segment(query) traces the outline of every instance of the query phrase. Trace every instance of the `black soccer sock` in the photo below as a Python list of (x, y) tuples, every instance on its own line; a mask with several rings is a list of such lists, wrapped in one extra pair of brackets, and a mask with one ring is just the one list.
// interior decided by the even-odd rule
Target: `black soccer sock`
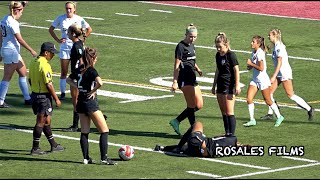
[(223, 124), (224, 122), (225, 135), (228, 135), (230, 133), (229, 129), (229, 125), (230, 126), (228, 122), (228, 118), (227, 115), (223, 115)]
[(88, 135), (90, 134), (86, 133), (81, 133), (80, 140), (81, 149), (83, 154), (84, 159), (89, 159), (89, 150)]
[(195, 123), (195, 108), (189, 108), (188, 106), (187, 110), (188, 108), (188, 116), (189, 122), (191, 126)]
[(43, 128), (36, 125), (35, 126), (33, 130), (33, 144), (32, 148), (35, 150), (39, 148), (40, 141), (42, 130), (43, 132)]
[(54, 138), (52, 134), (51, 126), (49, 125), (45, 125), (43, 128), (43, 132), (45, 135), (51, 146), (52, 147), (56, 147), (57, 145), (57, 143), (56, 143)]
[(192, 131), (193, 127), (194, 126), (191, 126), (182, 137), (178, 144), (179, 149), (180, 148), (187, 142), (190, 135)]
[(101, 133), (99, 142), (100, 150), (101, 160), (103, 160), (107, 158), (108, 150), (108, 136), (109, 132), (103, 132), (105, 133)]
[[(184, 119), (188, 117), (188, 116), (189, 111), (187, 107), (176, 119), (180, 122), (184, 120)], [(194, 108), (194, 112), (198, 111), (199, 110), (196, 106), (196, 108)]]
[(71, 125), (75, 128), (78, 128), (79, 121), (79, 117), (78, 113), (74, 111), (73, 114), (73, 125)]
[(234, 115), (230, 115), (232, 116), (228, 116), (229, 131), (229, 134), (232, 135), (230, 136), (235, 135), (236, 123), (236, 119)]
[(180, 122), (184, 120), (188, 115), (188, 108), (186, 108), (179, 116), (178, 115), (176, 119)]
[(178, 145), (171, 145), (169, 146), (164, 146), (163, 151), (168, 151), (166, 152), (170, 151), (169, 152), (178, 147)]

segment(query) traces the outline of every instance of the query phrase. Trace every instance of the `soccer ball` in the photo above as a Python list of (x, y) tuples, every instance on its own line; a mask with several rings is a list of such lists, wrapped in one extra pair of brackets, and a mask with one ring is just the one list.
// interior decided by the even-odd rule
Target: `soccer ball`
[(133, 158), (134, 156), (134, 150), (131, 146), (127, 145), (123, 145), (125, 146), (120, 147), (119, 152), (118, 150), (119, 157), (123, 160), (127, 161)]

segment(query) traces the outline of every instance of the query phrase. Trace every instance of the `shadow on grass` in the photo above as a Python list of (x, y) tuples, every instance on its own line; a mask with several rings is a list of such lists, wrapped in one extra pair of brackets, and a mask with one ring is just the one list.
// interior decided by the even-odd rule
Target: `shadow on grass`
[[(110, 129), (109, 135), (121, 135), (138, 136), (155, 137), (170, 138), (175, 139), (179, 139), (181, 138), (177, 135), (174, 135), (166, 133), (151, 132), (133, 131), (120, 130)], [(29, 130), (33, 130), (33, 126), (31, 127), (19, 125), (4, 123), (0, 123), (0, 129), (6, 129), (10, 130), (19, 129)], [(99, 134), (98, 130), (94, 127), (93, 127), (90, 129), (90, 133), (94, 133)], [(61, 130), (65, 128), (52, 128), (52, 131), (63, 131)], [(68, 132), (75, 134), (80, 135), (80, 132)]]
[[(38, 158), (40, 157), (44, 157), (51, 156), (49, 155), (53, 153), (50, 153), (42, 155), (30, 155), (30, 151), (28, 150), (7, 149), (0, 149), (0, 153), (3, 154), (13, 154), (18, 156), (0, 156), (0, 159), (3, 161), (9, 160), (26, 161), (40, 161), (55, 162), (72, 163), (79, 164), (83, 164), (83, 163), (78, 161), (62, 160), (57, 160)], [(23, 157), (26, 155), (31, 156), (29, 157)], [(20, 155), (22, 156), (19, 156)]]

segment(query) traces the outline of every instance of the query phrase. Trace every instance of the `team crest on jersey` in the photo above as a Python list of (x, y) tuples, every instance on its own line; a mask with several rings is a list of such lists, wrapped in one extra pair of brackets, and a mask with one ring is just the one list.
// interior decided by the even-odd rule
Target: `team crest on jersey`
[(223, 66), (226, 62), (226, 60), (224, 59), (222, 59), (221, 63)]
[(277, 53), (281, 52), (280, 51), (280, 49), (277, 49)]
[(47, 78), (51, 78), (51, 75), (49, 71), (47, 74)]
[(82, 54), (82, 49), (78, 49), (79, 54)]

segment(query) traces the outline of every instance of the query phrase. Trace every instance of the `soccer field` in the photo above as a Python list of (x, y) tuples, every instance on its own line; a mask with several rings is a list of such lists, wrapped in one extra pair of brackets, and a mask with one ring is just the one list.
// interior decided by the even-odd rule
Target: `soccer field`
[[(30, 106), (25, 106), (18, 82), (18, 76), (16, 72), (11, 81), (6, 100), (13, 108), (0, 109), (0, 178), (7, 179), (74, 178), (89, 179), (161, 179), (199, 179), (208, 178), (227, 179), (231, 178), (296, 179), (319, 179), (320, 160), (318, 135), (320, 126), (319, 71), (320, 67), (319, 38), (320, 21), (315, 18), (298, 18), (278, 16), (270, 16), (215, 9), (167, 5), (134, 1), (119, 2), (113, 1), (78, 1), (77, 13), (86, 19), (93, 31), (86, 41), (86, 46), (96, 48), (98, 52), (98, 60), (96, 67), (104, 83), (98, 92), (101, 111), (108, 116), (107, 122), (110, 129), (109, 140), (109, 156), (119, 163), (115, 166), (83, 165), (79, 140), (80, 132), (64, 132), (60, 130), (71, 125), (73, 110), (70, 93), (59, 108), (54, 108), (52, 122), (53, 133), (57, 142), (67, 149), (63, 152), (52, 153), (41, 156), (29, 156), (32, 145), (32, 131), (36, 118)], [(180, 138), (169, 125), (169, 121), (177, 116), (186, 106), (183, 94), (179, 91), (175, 93), (170, 92), (174, 60), (175, 45), (184, 38), (185, 29), (192, 22), (198, 27), (198, 37), (195, 43), (197, 54), (197, 63), (203, 72), (203, 77), (197, 77), (204, 99), (204, 107), (196, 113), (196, 119), (204, 123), (204, 133), (210, 137), (224, 133), (223, 123), (216, 97), (210, 93), (216, 67), (214, 58), (216, 51), (212, 44), (217, 32), (225, 32), (230, 39), (231, 48), (235, 51), (238, 58), (241, 75), (242, 93), (236, 98), (235, 113), (237, 121), (236, 135), (241, 143), (264, 147), (264, 154), (260, 156), (235, 156), (216, 158), (199, 158), (174, 156), (152, 151), (156, 144), (167, 145), (177, 144)], [(255, 115), (257, 126), (247, 128), (241, 125), (249, 120), (249, 116), (246, 98), (248, 84), (252, 76), (252, 72), (246, 70), (246, 61), (251, 55), (251, 39), (253, 35), (261, 35), (267, 39), (269, 29), (279, 28), (283, 34), (283, 39), (288, 51), (290, 64), (293, 70), (294, 92), (316, 109), (314, 120), (308, 121), (307, 112), (299, 107), (290, 100), (281, 85), (274, 95), (286, 120), (277, 128), (273, 127), (275, 120), (260, 120), (259, 118), (267, 113), (267, 108), (259, 91), (256, 97)], [(65, 1), (40, 2), (30, 1), (19, 21), (22, 36), (32, 48), (39, 52), (41, 43), (51, 41), (58, 45), (49, 34), (48, 30), (53, 20), (59, 15), (65, 13), (64, 7)], [(90, 154), (93, 159), (99, 161), (99, 134), (92, 123), (90, 136)], [(291, 147), (303, 147), (303, 155), (296, 156), (269, 154), (268, 147), (285, 146), (282, 154), (287, 154)], [(135, 151), (135, 155), (131, 161), (121, 161), (118, 156), (118, 148), (123, 145), (131, 145)], [(59, 94), (59, 84), (60, 68), (59, 57), (55, 56), (51, 63), (54, 74), (54, 88)], [(1, 18), (8, 13), (8, 2), (0, 2), (0, 12)], [(28, 67), (32, 56), (22, 47), (21, 54)], [(274, 73), (270, 50), (267, 54), (268, 74)], [(44, 150), (49, 150), (50, 146), (43, 134), (39, 146)], [(185, 132), (190, 125), (187, 119), (180, 124), (181, 132)], [(3, 78), (3, 63), (0, 63), (0, 78)]]

